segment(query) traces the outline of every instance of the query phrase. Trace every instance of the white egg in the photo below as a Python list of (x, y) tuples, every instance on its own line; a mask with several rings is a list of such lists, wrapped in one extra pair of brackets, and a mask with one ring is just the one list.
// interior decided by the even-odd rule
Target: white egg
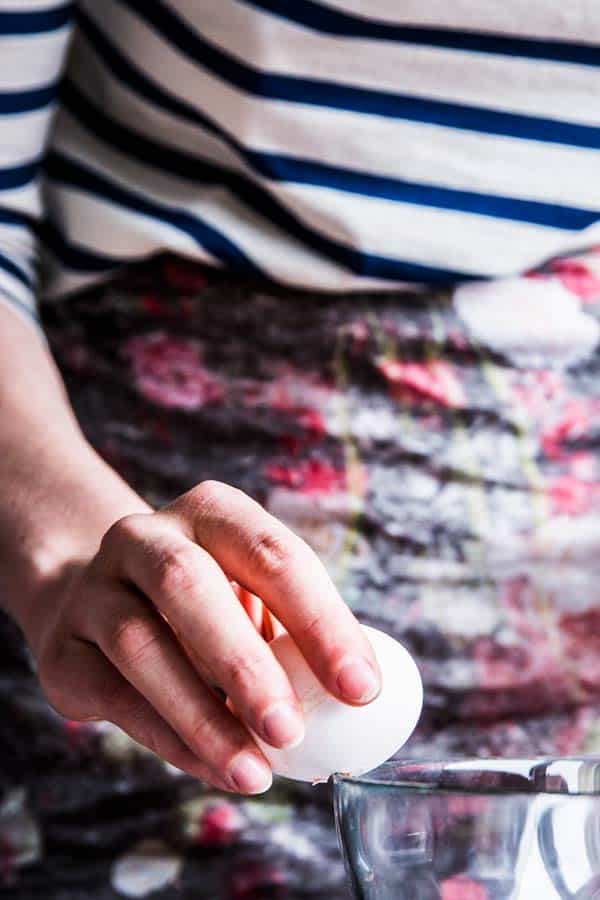
[(297, 780), (312, 782), (326, 780), (333, 774), (338, 772), (360, 775), (373, 769), (388, 759), (407, 742), (417, 723), (422, 709), (423, 693), (422, 683), (416, 664), (404, 647), (388, 635), (374, 628), (362, 626), (374, 650), (382, 674), (382, 689), (378, 697), (368, 705), (359, 707), (348, 706), (330, 695), (323, 687), (288, 634), (283, 634), (270, 643), (270, 647), (288, 675), (302, 705), (305, 722), (305, 737), (301, 744), (291, 749), (281, 750), (273, 748), (254, 735), (257, 742), (276, 774)]

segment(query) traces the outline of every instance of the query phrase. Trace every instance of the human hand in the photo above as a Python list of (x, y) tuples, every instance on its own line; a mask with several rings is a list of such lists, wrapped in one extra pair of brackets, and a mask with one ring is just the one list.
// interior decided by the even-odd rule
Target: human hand
[[(368, 703), (379, 691), (380, 675), (373, 653), (358, 623), (337, 592), (322, 564), (306, 543), (242, 492), (219, 482), (204, 482), (159, 511), (124, 516), (106, 532), (98, 552), (55, 583), (28, 638), (37, 659), (40, 679), (49, 701), (61, 714), (76, 720), (105, 719), (114, 722), (134, 739), (174, 765), (219, 788), (244, 793), (259, 793), (271, 786), (271, 770), (247, 728), (278, 749), (299, 742), (303, 734), (302, 711), (290, 683), (260, 632), (262, 616), (250, 595), (257, 596), (290, 633), (320, 681), (335, 697), (352, 704)], [(222, 701), (215, 687), (226, 693), (228, 704)], [(236, 595), (236, 584), (241, 586), (244, 602)]]

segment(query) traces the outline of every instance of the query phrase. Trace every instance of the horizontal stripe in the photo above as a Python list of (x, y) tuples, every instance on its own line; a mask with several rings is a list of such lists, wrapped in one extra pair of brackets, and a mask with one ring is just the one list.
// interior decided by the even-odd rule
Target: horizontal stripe
[(48, 135), (52, 121), (52, 107), (47, 107), (42, 109), (0, 117), (0, 131), (4, 137), (0, 141), (0, 170), (21, 166), (23, 162), (38, 158), (42, 149), (46, 144)]
[[(401, 279), (397, 268), (387, 280), (396, 284), (412, 280), (427, 284), (428, 278), (416, 268), (444, 270), (440, 283), (456, 282), (466, 275), (482, 277), (512, 272), (521, 262), (527, 266), (565, 245), (572, 233), (410, 205), (396, 204), (304, 186), (284, 185), (277, 195), (301, 216), (305, 225), (339, 245), (346, 254), (360, 252), (360, 258), (344, 256), (339, 264), (348, 277), (341, 278), (338, 271), (319, 274), (325, 255), (319, 253), (305, 254), (308, 264), (294, 276), (294, 283), (302, 285), (308, 278), (313, 285), (333, 289), (342, 284), (358, 288), (366, 276), (379, 280), (378, 289), (384, 288), (381, 260), (409, 264), (417, 269), (417, 277)], [(248, 253), (257, 255), (252, 257), (278, 281), (288, 280), (297, 245), (292, 236), (281, 231), (234, 200), (229, 192), (210, 184), (200, 185), (159, 172), (98, 141), (64, 110), (57, 148), (66, 155), (156, 202), (178, 204), (214, 223), (236, 244), (243, 240)], [(66, 207), (57, 188), (50, 194), (53, 205), (65, 214)], [(69, 210), (75, 234), (78, 226), (73, 205)], [(451, 261), (454, 277), (448, 277), (446, 260)], [(82, 218), (94, 215), (87, 207), (81, 214)], [(375, 259), (378, 268), (365, 269)]]
[[(221, 50), (260, 70), (301, 78), (314, 78), (347, 86), (421, 97), (453, 103), (594, 126), (600, 125), (600, 110), (594, 100), (599, 91), (600, 68), (510, 56), (499, 56), (431, 46), (357, 39), (351, 40), (300, 27), (291, 20), (267, 14), (241, 3), (231, 3), (226, 16), (214, 11), (204, 16), (199, 28), (193, 3), (188, 0), (178, 0), (176, 8), (190, 30), (199, 30), (203, 38)], [(148, 47), (149, 59), (166, 56), (167, 48), (148, 27), (109, 0), (102, 13), (104, 23), (114, 34), (124, 29)], [(169, 80), (173, 80), (181, 66), (168, 66)]]
[[(461, 189), (488, 183), (490, 193), (499, 193), (556, 204), (565, 197), (589, 210), (600, 204), (600, 181), (597, 177), (598, 155), (587, 149), (542, 144), (436, 127), (408, 122), (391, 122), (385, 119), (357, 120), (349, 113), (336, 113), (334, 142), (328, 129), (327, 110), (294, 109), (295, 126), (277, 110), (272, 122), (269, 109), (263, 104), (262, 117), (267, 136), (259, 136), (260, 142), (281, 146), (289, 129), (294, 146), (309, 158), (247, 148), (235, 135), (207, 115), (207, 109), (200, 113), (191, 104), (175, 98), (130, 63), (90, 20), (83, 15), (80, 26), (86, 40), (72, 57), (73, 74), (90, 94), (110, 95), (116, 109), (122, 109), (124, 121), (128, 121), (130, 107), (135, 110), (136, 122), (157, 134), (157, 128), (175, 143), (184, 141), (184, 133), (190, 146), (196, 147), (199, 141), (192, 128), (184, 130), (185, 122), (221, 139), (255, 174), (277, 181), (280, 167), (314, 165), (314, 157), (321, 157), (325, 166), (336, 166), (334, 160), (350, 156), (358, 164), (372, 169), (405, 172), (427, 185), (434, 176), (442, 184)], [(222, 158), (226, 148), (215, 145), (209, 148), (213, 157)], [(489, 166), (492, 153), (502, 158), (502, 166)], [(170, 122), (163, 118), (157, 122), (156, 109), (175, 118)], [(402, 155), (388, 153), (395, 143), (403, 148)], [(212, 99), (217, 109), (225, 106), (218, 95)], [(580, 177), (574, 181), (571, 174), (580, 171)]]
[(496, 54), (600, 67), (600, 46), (549, 39), (542, 41), (512, 36), (446, 28), (439, 28), (399, 25), (375, 20), (370, 17), (352, 15), (309, 0), (240, 0), (246, 4), (323, 33), (349, 38), (356, 38), (430, 46), (489, 54)]
[(41, 88), (24, 91), (14, 91), (0, 92), (0, 115), (30, 112), (45, 107), (54, 101), (57, 91), (57, 82)]
[[(174, 177), (131, 159), (105, 143), (99, 141), (65, 110), (60, 110), (55, 150), (84, 165), (92, 158), (98, 174), (159, 204), (183, 208), (213, 225), (243, 250), (273, 283), (339, 291), (357, 289), (357, 276), (346, 268), (311, 250), (255, 212), (225, 189), (213, 184), (194, 185), (183, 179)], [(154, 251), (170, 248), (192, 259), (205, 258), (208, 254), (182, 232), (171, 229), (163, 222), (148, 219), (110, 203), (102, 203), (102, 198), (82, 194), (61, 184), (50, 182), (47, 196), (58, 221), (66, 224), (74, 238), (84, 244), (103, 248), (106, 252), (125, 257), (131, 252), (137, 252), (148, 238)], [(359, 285), (364, 289), (387, 290), (409, 286), (404, 281), (389, 281), (361, 276)], [(207, 261), (212, 265), (218, 262), (211, 257)]]
[(29, 91), (55, 82), (61, 74), (65, 52), (71, 32), (71, 28), (65, 28), (55, 32), (42, 33), (24, 37), (15, 36), (7, 37), (0, 34), (0, 48), (1, 70), (0, 83), (2, 92)]
[(73, 3), (68, 3), (59, 7), (32, 11), (18, 11), (0, 10), (0, 37), (11, 35), (34, 34), (56, 30), (65, 26), (71, 18), (73, 10)]
[(0, 168), (0, 191), (23, 187), (32, 181), (36, 176), (39, 170), (41, 160), (39, 159), (34, 162), (12, 167)]
[(102, 197), (116, 204), (167, 223), (188, 234), (214, 256), (231, 266), (235, 270), (258, 277), (262, 274), (252, 262), (233, 244), (216, 230), (187, 212), (170, 209), (153, 202), (102, 177), (91, 170), (56, 152), (50, 152), (46, 160), (45, 171), (50, 178)]
[[(128, 157), (138, 159), (162, 171), (171, 171), (173, 175), (210, 186), (219, 185), (227, 187), (234, 196), (263, 217), (320, 254), (358, 274), (368, 274), (373, 277), (398, 280), (428, 279), (445, 282), (466, 277), (464, 272), (435, 269), (367, 253), (361, 253), (342, 243), (332, 240), (322, 233), (305, 225), (271, 195), (237, 174), (223, 170), (213, 164), (204, 163), (165, 148), (164, 155), (161, 160), (162, 148), (104, 121), (96, 136), (106, 143), (109, 130), (113, 139), (112, 144)], [(87, 124), (91, 127), (94, 123), (94, 115), (89, 115)], [(137, 148), (132, 155), (132, 142)], [(94, 156), (101, 157), (98, 150)]]
[[(558, 33), (561, 39), (584, 43), (597, 33), (598, 19), (598, 9), (595, 0), (570, 0), (568, 7), (563, 0), (532, 0), (526, 3), (521, 0), (503, 0), (499, 2), (480, 3), (473, 0), (411, 0), (368, 0), (368, 17), (391, 25), (406, 24), (453, 29), (462, 23), (468, 24), (469, 30), (521, 37), (556, 39)], [(327, 5), (338, 11), (365, 17), (365, 0), (326, 0)], [(197, 0), (186, 0), (193, 3)]]
[(4, 207), (0, 207), (0, 225), (7, 225), (20, 226), (24, 228), (31, 228), (34, 224), (34, 219), (25, 212)]
[(523, 115), (387, 92), (351, 87), (313, 79), (270, 74), (250, 67), (214, 46), (187, 27), (178, 16), (158, 0), (149, 5), (143, 0), (117, 0), (120, 4), (133, 10), (139, 18), (147, 22), (196, 64), (206, 68), (243, 90), (258, 96), (283, 101), (349, 110), (363, 114), (407, 119), (420, 122), (534, 140), (600, 149), (600, 128), (559, 121), (553, 119)]
[[(282, 182), (288, 181), (395, 201), (455, 210), (568, 230), (582, 230), (600, 219), (600, 212), (457, 190), (391, 179), (303, 160), (271, 156), (269, 177)], [(71, 81), (62, 87), (61, 96), (66, 107), (99, 138), (112, 144), (122, 152), (157, 168), (192, 181), (211, 182), (225, 185), (242, 200), (278, 225), (322, 252), (327, 252), (325, 239), (308, 231), (266, 191), (243, 176), (201, 158), (175, 150), (162, 143), (151, 140), (105, 116), (97, 106), (91, 104)]]
[[(52, 226), (60, 237), (60, 245), (54, 240), (52, 253), (55, 258), (60, 256), (60, 247), (63, 241), (73, 251), (77, 250), (86, 254), (78, 260), (71, 254), (71, 267), (67, 264), (64, 258), (60, 259), (63, 269), (79, 278), (109, 273), (114, 268), (129, 264), (132, 260), (139, 261), (167, 248), (174, 252), (192, 256), (209, 265), (216, 265), (217, 261), (190, 237), (172, 226), (110, 202), (101, 197), (60, 183), (57, 203), (53, 202), (49, 212)], [(50, 248), (47, 242), (42, 241), (46, 257)]]
[(47, 218), (37, 230), (37, 234), (42, 244), (53, 252), (63, 264), (76, 271), (83, 272), (104, 272), (118, 269), (123, 263), (122, 259), (110, 257), (93, 250), (76, 246), (66, 238), (65, 233)]
[(22, 283), (28, 287), (31, 287), (32, 282), (27, 272), (23, 269), (11, 258), (4, 253), (0, 251), (0, 267), (8, 272)]

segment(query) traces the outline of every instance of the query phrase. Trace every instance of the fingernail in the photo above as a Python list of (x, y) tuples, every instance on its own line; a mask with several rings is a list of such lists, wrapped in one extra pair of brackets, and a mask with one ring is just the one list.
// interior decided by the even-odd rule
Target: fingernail
[(380, 689), (379, 680), (370, 664), (363, 657), (349, 657), (342, 665), (337, 676), (337, 686), (345, 699), (355, 702), (367, 702), (375, 698)]
[(280, 702), (273, 705), (265, 715), (263, 721), (263, 732), (267, 742), (276, 747), (290, 749), (299, 745), (304, 740), (304, 723), (301, 714), (287, 702)]
[(234, 761), (229, 772), (229, 776), (236, 790), (245, 794), (258, 794), (267, 791), (272, 783), (272, 773), (268, 765), (260, 760), (256, 755), (249, 752), (242, 752)]

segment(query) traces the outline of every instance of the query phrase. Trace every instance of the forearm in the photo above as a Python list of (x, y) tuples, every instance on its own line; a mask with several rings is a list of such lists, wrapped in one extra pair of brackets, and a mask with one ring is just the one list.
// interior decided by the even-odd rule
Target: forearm
[(27, 632), (41, 611), (46, 585), (58, 578), (66, 567), (90, 557), (96, 550), (103, 534), (115, 520), (130, 513), (147, 511), (149, 507), (95, 452), (82, 435), (69, 404), (59, 373), (42, 341), (29, 326), (11, 311), (0, 306), (0, 603)]

